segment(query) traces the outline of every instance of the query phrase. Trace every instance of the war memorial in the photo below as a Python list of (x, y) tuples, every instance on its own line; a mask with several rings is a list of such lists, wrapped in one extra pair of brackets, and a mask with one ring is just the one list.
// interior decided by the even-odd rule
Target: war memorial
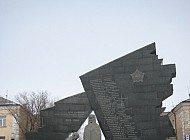
[(165, 108), (162, 105), (162, 101), (164, 100), (173, 94), (173, 85), (171, 84), (172, 80), (176, 75), (176, 70), (174, 64), (163, 65), (162, 63), (163, 59), (159, 59), (156, 53), (156, 49), (155, 43), (146, 46), (124, 56), (106, 64), (81, 76), (80, 77), (85, 92), (63, 99), (55, 103), (55, 106), (41, 111), (42, 127), (36, 132), (26, 133), (26, 140), (63, 140), (67, 139), (68, 135), (73, 132), (77, 132), (93, 110), (94, 111), (101, 129), (104, 135), (106, 140), (165, 140), (169, 137), (175, 136), (173, 128), (167, 115), (161, 115)]

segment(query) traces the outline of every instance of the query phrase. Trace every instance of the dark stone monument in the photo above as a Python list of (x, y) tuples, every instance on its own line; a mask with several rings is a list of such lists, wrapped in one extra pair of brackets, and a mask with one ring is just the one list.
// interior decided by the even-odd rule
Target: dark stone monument
[(41, 111), (42, 125), (42, 127), (36, 132), (27, 133), (26, 135), (26, 139), (29, 140), (64, 140), (68, 137), (70, 133), (75, 132), (79, 130), (81, 126), (92, 111), (87, 97), (85, 93), (82, 93), (75, 95), (61, 100), (55, 103), (55, 106)]
[(160, 114), (165, 110), (162, 106), (162, 101), (173, 94), (173, 87), (171, 83), (172, 79), (176, 76), (175, 64), (162, 65), (162, 59), (158, 59), (158, 55), (156, 53), (155, 43), (153, 43), (102, 66), (81, 76), (80, 76), (85, 92), (59, 101), (55, 103), (55, 107), (43, 110), (41, 113), (43, 120), (43, 127), (36, 132), (27, 134), (27, 140), (62, 140), (68, 137), (69, 133), (77, 131), (93, 109), (97, 118), (97, 119), (106, 139), (107, 140), (166, 140), (167, 137), (174, 136), (174, 131), (167, 115), (165, 116)]
[(113, 61), (94, 70), (85, 74), (80, 77), (86, 93), (90, 103), (97, 117), (98, 121), (106, 139), (109, 140), (164, 140), (168, 137), (174, 135), (172, 127), (167, 116), (159, 116), (165, 110), (162, 107), (162, 101), (168, 97), (173, 94), (173, 88), (171, 82), (172, 78), (176, 76), (175, 66), (174, 64), (166, 65), (162, 65), (162, 59), (158, 59), (158, 55), (156, 53), (155, 42), (138, 50)]

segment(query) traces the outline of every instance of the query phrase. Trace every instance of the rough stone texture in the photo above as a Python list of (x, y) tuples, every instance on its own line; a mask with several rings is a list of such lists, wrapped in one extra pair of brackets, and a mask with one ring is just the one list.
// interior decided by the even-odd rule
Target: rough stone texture
[(41, 115), (43, 122), (42, 127), (37, 132), (27, 133), (25, 138), (28, 140), (61, 140), (66, 139), (70, 132), (77, 131), (93, 109), (97, 117), (100, 126), (105, 136), (106, 140), (166, 140), (166, 137), (174, 136), (174, 131), (167, 115), (159, 115), (165, 110), (162, 107), (162, 101), (173, 94), (173, 87), (171, 83), (172, 79), (176, 76), (175, 64), (166, 65), (162, 65), (162, 59), (158, 59), (156, 53), (155, 42), (138, 50), (113, 61), (94, 70), (80, 77), (86, 93), (83, 93), (72, 96), (56, 102), (54, 107), (41, 111)]
[(80, 77), (86, 93), (92, 108), (94, 110), (101, 128), (107, 140), (166, 140), (166, 137), (173, 136), (174, 132), (169, 120), (168, 116), (159, 116), (165, 110), (162, 107), (162, 101), (173, 94), (173, 87), (171, 83), (172, 79), (176, 76), (176, 70), (174, 64), (166, 65), (162, 65), (162, 59), (158, 59), (156, 53), (155, 42), (142, 48), (138, 50), (113, 61), (94, 70), (85, 74)]
[(26, 135), (26, 139), (29, 140), (62, 140), (66, 139), (71, 132), (77, 132), (86, 119), (92, 111), (87, 97), (85, 93), (81, 93), (64, 99), (57, 102), (56, 102), (54, 107), (46, 109), (41, 111), (42, 124), (42, 128), (39, 129), (38, 132), (27, 133)]

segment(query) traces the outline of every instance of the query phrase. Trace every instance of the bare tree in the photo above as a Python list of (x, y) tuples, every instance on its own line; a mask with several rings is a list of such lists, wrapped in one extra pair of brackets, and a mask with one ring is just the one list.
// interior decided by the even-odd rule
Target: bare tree
[(46, 91), (42, 91), (40, 92), (29, 92), (31, 93), (26, 92), (18, 93), (19, 94), (15, 96), (15, 100), (18, 104), (16, 105), (19, 105), (19, 108), (10, 108), (9, 110), (11, 114), (14, 118), (19, 127), (23, 134), (24, 134), (27, 132), (29, 132), (37, 130), (40, 126), (40, 111), (43, 109), (53, 106), (53, 100), (50, 100), (49, 97), (48, 93)]

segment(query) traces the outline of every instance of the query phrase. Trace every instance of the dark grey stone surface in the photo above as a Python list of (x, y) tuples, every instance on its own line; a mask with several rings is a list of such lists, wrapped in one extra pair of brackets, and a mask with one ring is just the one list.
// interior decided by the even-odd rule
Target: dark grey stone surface
[(29, 140), (62, 140), (66, 139), (71, 132), (77, 132), (86, 119), (88, 117), (92, 110), (89, 104), (88, 98), (87, 97), (85, 93), (81, 93), (61, 100), (55, 103), (55, 106), (41, 111), (41, 117), (43, 121), (42, 128), (38, 129), (38, 132), (27, 133), (26, 135), (26, 139)]
[(158, 55), (156, 53), (155, 43), (153, 43), (102, 66), (83, 75), (80, 78), (86, 93), (79, 94), (66, 98), (55, 103), (55, 106), (41, 111), (41, 116), (43, 119), (43, 127), (38, 130), (38, 132), (26, 133), (26, 140), (63, 140), (73, 131), (77, 131), (93, 109), (100, 125), (106, 139), (107, 140), (164, 140), (170, 136), (174, 136), (174, 132), (168, 117), (159, 115), (165, 110), (162, 106), (162, 101), (172, 95), (173, 91), (173, 85), (170, 84), (172, 80), (176, 75), (175, 64), (162, 65), (162, 59), (158, 59)]
[(162, 101), (173, 94), (173, 87), (171, 83), (172, 79), (176, 76), (176, 70), (174, 64), (166, 65), (162, 65), (162, 59), (158, 59), (158, 55), (156, 53), (155, 43), (153, 43), (129, 54), (124, 56), (98, 68), (92, 71), (85, 74), (80, 77), (86, 93), (91, 105), (97, 117), (98, 121), (107, 140), (164, 140), (168, 137), (174, 135), (174, 132), (169, 120), (168, 116), (159, 116), (165, 110), (162, 107)]

